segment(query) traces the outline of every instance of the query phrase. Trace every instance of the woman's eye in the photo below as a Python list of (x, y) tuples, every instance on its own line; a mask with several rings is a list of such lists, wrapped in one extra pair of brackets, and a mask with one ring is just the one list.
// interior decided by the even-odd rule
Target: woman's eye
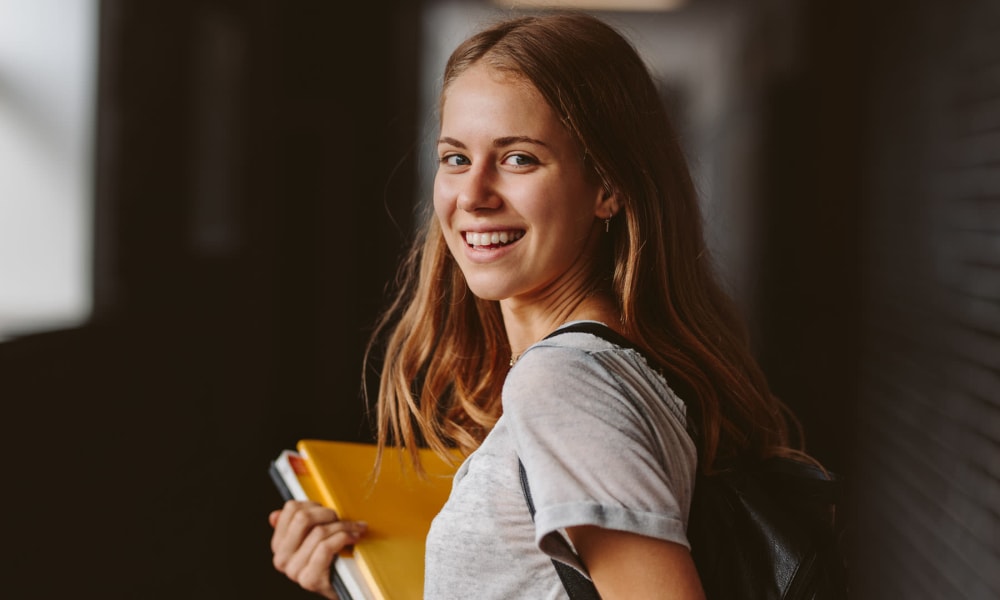
[(516, 167), (521, 167), (532, 166), (538, 162), (531, 156), (524, 154), (513, 154), (504, 159), (504, 163)]
[(444, 155), (440, 160), (442, 164), (449, 166), (465, 166), (469, 164), (469, 160), (464, 156), (457, 154)]

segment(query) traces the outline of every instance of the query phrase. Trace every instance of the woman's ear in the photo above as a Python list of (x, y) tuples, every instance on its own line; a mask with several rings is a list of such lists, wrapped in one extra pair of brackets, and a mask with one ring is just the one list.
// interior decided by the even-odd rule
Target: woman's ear
[(611, 187), (606, 184), (602, 186), (600, 195), (595, 210), (595, 216), (601, 220), (610, 219), (619, 211), (619, 206), (617, 196), (614, 192)]

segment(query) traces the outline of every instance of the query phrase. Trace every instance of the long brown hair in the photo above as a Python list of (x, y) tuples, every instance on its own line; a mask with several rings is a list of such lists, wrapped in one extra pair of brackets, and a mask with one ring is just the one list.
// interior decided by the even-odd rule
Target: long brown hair
[[(774, 397), (751, 351), (739, 313), (717, 282), (702, 232), (701, 213), (686, 161), (650, 73), (631, 44), (609, 25), (581, 12), (509, 19), (482, 31), (461, 44), (450, 57), (444, 73), (442, 99), (450, 83), (478, 61), (533, 84), (582, 145), (589, 168), (617, 198), (620, 211), (611, 228), (610, 289), (621, 314), (621, 330), (663, 369), (668, 381), (687, 404), (703, 472), (744, 457), (763, 457), (790, 449), (790, 427), (798, 427), (782, 403)], [(398, 297), (380, 321), (373, 342), (388, 333), (377, 403), (378, 443), (406, 445), (413, 453), (423, 444), (442, 452), (456, 446), (466, 453), (475, 449), (500, 416), (500, 390), (508, 369), (506, 336), (498, 303), (480, 300), (471, 293), (446, 246), (433, 215), (402, 267)]]

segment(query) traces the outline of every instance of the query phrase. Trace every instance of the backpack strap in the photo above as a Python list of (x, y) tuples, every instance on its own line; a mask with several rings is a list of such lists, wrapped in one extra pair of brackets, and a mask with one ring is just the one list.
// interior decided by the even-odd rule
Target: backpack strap
[(583, 321), (569, 324), (554, 331), (543, 338), (546, 340), (562, 334), (574, 332), (588, 333), (605, 340), (613, 344), (623, 348), (636, 350), (645, 355), (640, 348), (631, 341), (606, 325), (595, 321)]
[[(600, 597), (592, 581), (588, 579), (580, 572), (567, 564), (553, 558), (551, 560), (560, 579), (571, 600), (600, 600)], [(521, 487), (533, 521), (534, 520), (535, 510), (528, 483), (526, 472), (523, 464), (519, 458), (518, 462)]]

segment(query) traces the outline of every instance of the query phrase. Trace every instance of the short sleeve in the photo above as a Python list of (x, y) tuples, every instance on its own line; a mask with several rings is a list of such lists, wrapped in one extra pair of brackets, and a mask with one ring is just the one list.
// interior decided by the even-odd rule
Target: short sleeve
[(612, 345), (587, 334), (563, 334), (557, 339), (585, 336), (590, 347), (566, 344), (540, 343), (524, 354), (509, 375), (503, 392), (504, 413), (512, 432), (516, 451), (525, 468), (535, 508), (536, 542), (543, 551), (579, 568), (578, 561), (556, 537), (566, 527), (588, 525), (638, 533), (688, 546), (686, 525), (696, 466), (696, 451), (685, 426), (684, 405), (638, 353)]

